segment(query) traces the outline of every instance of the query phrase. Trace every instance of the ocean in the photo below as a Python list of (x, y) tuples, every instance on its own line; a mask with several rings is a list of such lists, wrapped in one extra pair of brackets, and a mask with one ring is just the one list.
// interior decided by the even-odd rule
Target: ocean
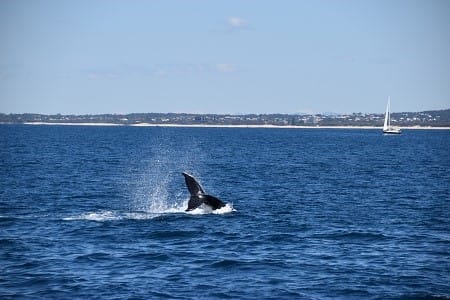
[[(380, 130), (330, 129), (204, 128), (0, 125), (0, 299), (450, 299), (450, 130), (405, 130), (400, 136), (384, 136)], [(228, 205), (217, 211), (201, 208), (185, 213), (189, 197), (181, 172), (193, 173), (207, 192), (223, 200)]]

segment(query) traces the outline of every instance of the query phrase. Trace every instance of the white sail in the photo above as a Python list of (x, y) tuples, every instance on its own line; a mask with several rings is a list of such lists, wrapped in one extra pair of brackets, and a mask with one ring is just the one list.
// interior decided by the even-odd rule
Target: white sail
[(388, 130), (390, 121), (389, 118), (390, 120), (390, 98), (389, 96), (388, 101), (385, 114), (385, 118), (384, 122), (383, 131), (384, 131)]
[(390, 97), (388, 97), (388, 101), (386, 109), (384, 124), (383, 128), (383, 132), (386, 134), (400, 134), (401, 132), (400, 128), (398, 128), (391, 126), (390, 121)]

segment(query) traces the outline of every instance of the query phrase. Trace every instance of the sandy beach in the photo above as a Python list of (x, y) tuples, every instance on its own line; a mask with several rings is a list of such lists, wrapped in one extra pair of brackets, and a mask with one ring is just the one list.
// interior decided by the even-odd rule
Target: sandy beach
[[(176, 127), (199, 128), (246, 128), (289, 129), (358, 129), (381, 130), (382, 128), (381, 126), (377, 127), (378, 126), (304, 126), (282, 125), (229, 125), (197, 124), (153, 124), (149, 123), (127, 124), (103, 123), (60, 123), (38, 122), (26, 122), (25, 125), (46, 125), (53, 126), (57, 125), (66, 126), (121, 126), (144, 127)], [(450, 130), (450, 127), (434, 127), (413, 126), (409, 127), (401, 127), (402, 130)]]

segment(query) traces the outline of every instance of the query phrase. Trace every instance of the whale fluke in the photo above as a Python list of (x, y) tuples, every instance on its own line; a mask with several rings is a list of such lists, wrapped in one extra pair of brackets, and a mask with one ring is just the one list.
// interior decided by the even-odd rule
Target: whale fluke
[(204, 204), (211, 207), (213, 210), (221, 208), (225, 206), (225, 203), (213, 196), (206, 194), (201, 186), (193, 176), (184, 172), (183, 173), (185, 179), (186, 185), (190, 193), (190, 197), (186, 211), (192, 210)]
[(200, 184), (196, 181), (194, 177), (186, 173), (183, 173), (183, 174), (185, 178), (186, 185), (189, 191), (191, 196), (195, 196), (201, 194), (205, 194), (204, 190), (203, 189)]

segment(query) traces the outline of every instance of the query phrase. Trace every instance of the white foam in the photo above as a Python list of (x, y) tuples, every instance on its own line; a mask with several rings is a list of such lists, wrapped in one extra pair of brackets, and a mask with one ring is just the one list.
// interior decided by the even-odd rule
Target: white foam
[(118, 216), (113, 213), (115, 212), (107, 211), (101, 211), (99, 212), (90, 212), (84, 213), (80, 215), (63, 218), (63, 220), (69, 221), (78, 220), (100, 221), (114, 220), (118, 220)]
[(186, 212), (187, 214), (194, 215), (199, 215), (208, 214), (212, 212), (212, 209), (210, 207), (203, 205), (200, 206), (192, 210)]
[(223, 207), (219, 209), (214, 210), (210, 207), (205, 205), (202, 205), (195, 209), (187, 212), (186, 213), (194, 215), (213, 214), (225, 214), (230, 213), (236, 211), (231, 203), (225, 203), (227, 204)]
[(233, 208), (233, 204), (231, 203), (225, 203), (227, 204), (223, 207), (219, 209), (215, 210), (212, 211), (213, 214), (225, 214), (229, 213), (234, 212), (237, 210)]
[(123, 215), (122, 219), (135, 220), (146, 220), (155, 218), (159, 216), (160, 216), (160, 214), (148, 213), (132, 212), (134, 213), (127, 213)]
[(79, 220), (102, 222), (108, 221), (125, 220), (146, 220), (155, 218), (164, 215), (183, 213), (192, 215), (215, 214), (224, 214), (231, 213), (236, 211), (231, 203), (227, 203), (224, 207), (216, 210), (212, 210), (212, 208), (208, 206), (203, 205), (191, 211), (186, 212), (185, 209), (186, 206), (176, 206), (169, 208), (156, 212), (134, 212), (122, 213), (111, 211), (107, 211), (89, 212), (74, 216), (71, 216), (63, 218), (64, 221), (81, 221)]
[(127, 219), (134, 220), (142, 220), (151, 219), (156, 217), (160, 215), (160, 214), (147, 213), (143, 212), (121, 213), (114, 212), (110, 211), (101, 211), (99, 212), (91, 212), (83, 213), (79, 215), (63, 218), (63, 220), (68, 221), (77, 221), (81, 220), (92, 221), (102, 222), (107, 221), (111, 221)]

